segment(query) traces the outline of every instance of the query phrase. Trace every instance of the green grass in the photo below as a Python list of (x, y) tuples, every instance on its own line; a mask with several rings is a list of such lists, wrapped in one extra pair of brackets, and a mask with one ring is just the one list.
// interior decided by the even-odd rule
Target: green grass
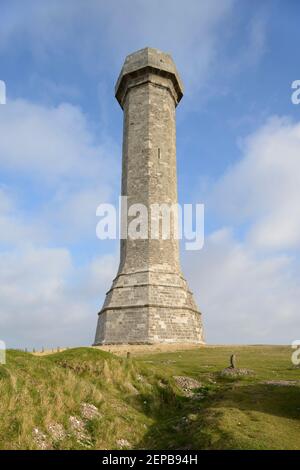
[[(132, 448), (167, 449), (300, 449), (300, 386), (280, 386), (264, 384), (265, 380), (300, 380), (300, 369), (291, 364), (291, 348), (278, 346), (212, 347), (177, 352), (142, 355), (126, 359), (93, 348), (78, 348), (46, 356), (37, 356), (16, 351), (7, 351), (7, 365), (0, 366), (0, 418), (1, 422), (0, 449), (34, 449), (38, 447), (32, 431), (37, 428), (45, 435), (50, 447), (60, 449), (115, 449), (120, 447), (117, 440), (126, 439)], [(70, 427), (70, 416), (80, 417), (82, 403), (90, 403), (97, 407), (101, 416), (84, 421), (86, 439), (78, 439)], [(228, 365), (228, 358), (233, 351), (237, 355), (238, 366), (254, 370), (254, 375), (232, 380), (219, 377), (218, 372)], [(201, 382), (201, 398), (186, 398), (173, 381), (176, 375), (193, 377)], [(53, 423), (59, 423), (65, 428), (66, 436), (60, 441), (52, 441), (48, 426)]]

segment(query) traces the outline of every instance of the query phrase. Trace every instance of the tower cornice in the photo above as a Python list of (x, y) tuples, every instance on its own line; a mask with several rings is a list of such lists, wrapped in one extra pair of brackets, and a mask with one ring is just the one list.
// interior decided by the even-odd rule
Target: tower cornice
[[(177, 106), (183, 95), (183, 85), (172, 58), (169, 54), (162, 52), (157, 49), (149, 48), (145, 48), (127, 56), (117, 81), (115, 88), (115, 95), (122, 109), (127, 92), (131, 87), (138, 86), (146, 82), (151, 82), (169, 89)], [(161, 83), (159, 83), (159, 77), (161, 77)], [(156, 77), (155, 81), (152, 77)]]

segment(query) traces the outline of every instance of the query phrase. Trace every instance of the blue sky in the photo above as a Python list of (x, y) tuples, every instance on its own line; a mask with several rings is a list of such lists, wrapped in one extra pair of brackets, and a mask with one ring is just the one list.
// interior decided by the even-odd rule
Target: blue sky
[(299, 253), (300, 237), (300, 107), (291, 103), (291, 83), (300, 78), (298, 53), (300, 5), (296, 0), (283, 1), (273, 0), (242, 2), (231, 0), (144, 1), (58, 0), (0, 1), (0, 79), (7, 83), (7, 105), (0, 105), (0, 337), (10, 347), (43, 347), (89, 344), (93, 341), (98, 311), (117, 269), (118, 259), (118, 242), (96, 240), (95, 230), (97, 219), (95, 213), (98, 203), (116, 201), (120, 190), (122, 130), (122, 111), (114, 97), (114, 85), (126, 55), (145, 46), (155, 47), (171, 53), (185, 85), (185, 95), (177, 110), (177, 148), (179, 195), (180, 202), (204, 202), (206, 210), (206, 236), (204, 249), (197, 253), (182, 251), (183, 269), (203, 313), (207, 341), (211, 343), (290, 343), (300, 335)]

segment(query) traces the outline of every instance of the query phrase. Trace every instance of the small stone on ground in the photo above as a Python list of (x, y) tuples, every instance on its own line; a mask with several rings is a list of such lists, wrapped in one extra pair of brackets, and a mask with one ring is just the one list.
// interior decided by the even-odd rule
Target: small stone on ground
[(125, 439), (120, 439), (116, 441), (116, 442), (118, 446), (123, 448), (126, 447), (130, 447), (130, 443)]
[(222, 377), (230, 377), (228, 378), (240, 377), (249, 375), (253, 375), (254, 373), (253, 371), (248, 369), (242, 368), (236, 368), (228, 367), (219, 372), (219, 375)]
[(81, 406), (81, 415), (84, 419), (88, 420), (92, 420), (94, 418), (100, 417), (100, 414), (97, 407), (92, 404), (86, 403), (82, 403)]
[(54, 441), (59, 441), (63, 440), (66, 436), (66, 433), (64, 428), (61, 424), (57, 423), (50, 423), (48, 426), (48, 431)]
[(70, 427), (78, 442), (85, 445), (89, 445), (90, 443), (90, 438), (86, 431), (85, 427), (85, 423), (80, 419), (74, 416), (70, 416), (69, 419)]
[(196, 397), (200, 398), (203, 396), (195, 395), (194, 390), (202, 387), (202, 384), (195, 379), (191, 378), (192, 377), (180, 376), (174, 376), (174, 380), (175, 380), (177, 386), (181, 389), (185, 396), (190, 398), (193, 397), (197, 398)]
[(262, 383), (268, 385), (281, 386), (295, 386), (300, 385), (300, 381), (298, 380), (271, 380), (269, 381), (265, 381)]
[(33, 431), (33, 435), (36, 446), (41, 450), (46, 450), (51, 449), (51, 445), (48, 440), (46, 435), (39, 429), (38, 428), (34, 428)]

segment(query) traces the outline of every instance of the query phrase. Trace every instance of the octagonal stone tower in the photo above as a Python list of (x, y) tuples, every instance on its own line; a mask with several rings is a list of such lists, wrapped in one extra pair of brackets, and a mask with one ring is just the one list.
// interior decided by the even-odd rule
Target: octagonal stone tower
[[(121, 252), (119, 269), (99, 314), (98, 323), (94, 345), (105, 344), (200, 343), (204, 343), (201, 317), (187, 284), (181, 273), (179, 257), (179, 244), (172, 229), (169, 239), (129, 239), (121, 240)], [(122, 195), (128, 197), (128, 207), (135, 203), (144, 204), (148, 209), (152, 203), (177, 204), (176, 147), (176, 130), (175, 109), (183, 95), (183, 86), (171, 56), (156, 49), (145, 48), (127, 56), (115, 88), (116, 98), (124, 112), (122, 177)], [(128, 224), (131, 219), (124, 211), (121, 217), (126, 217)], [(151, 217), (149, 216), (149, 234), (151, 225)]]

